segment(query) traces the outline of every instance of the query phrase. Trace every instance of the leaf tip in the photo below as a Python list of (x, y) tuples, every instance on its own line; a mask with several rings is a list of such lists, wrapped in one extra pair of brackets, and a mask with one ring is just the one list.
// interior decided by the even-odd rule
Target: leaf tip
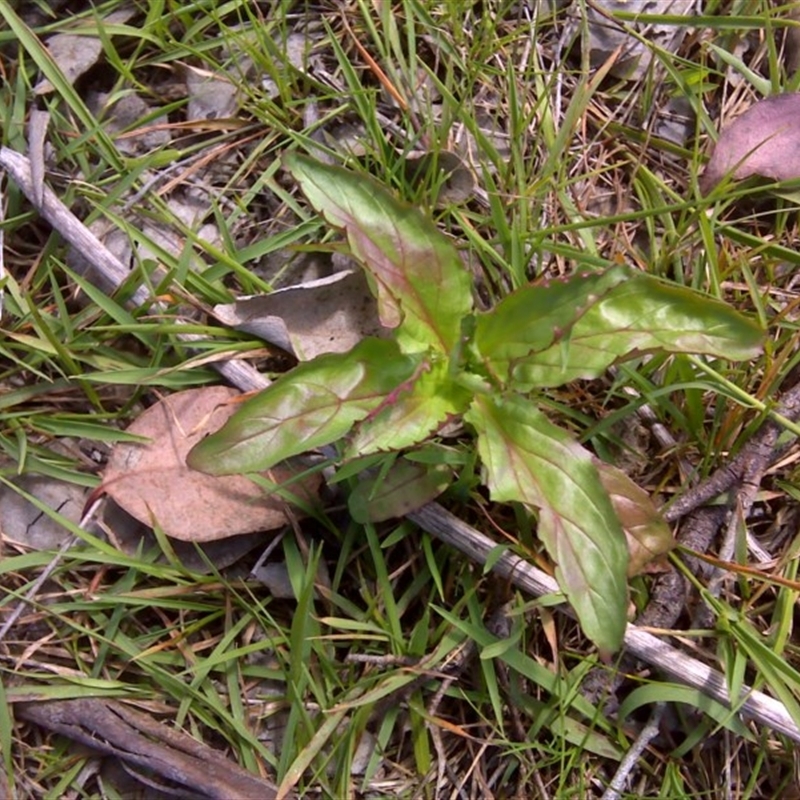
[(213, 436), (208, 436), (193, 446), (186, 455), (186, 465), (191, 469), (208, 474), (219, 474), (214, 472), (215, 458), (216, 455), (212, 440), (209, 447), (209, 443)]

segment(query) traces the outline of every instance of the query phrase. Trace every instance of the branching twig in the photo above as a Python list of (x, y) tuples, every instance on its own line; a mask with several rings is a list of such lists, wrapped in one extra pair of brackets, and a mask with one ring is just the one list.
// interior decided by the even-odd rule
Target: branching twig
[[(780, 457), (787, 445), (777, 447), (778, 436), (783, 432), (784, 428), (777, 420), (771, 418), (766, 420), (751, 441), (746, 444), (735, 458), (712, 475), (674, 501), (664, 510), (664, 518), (669, 522), (673, 522), (712, 499), (726, 492), (749, 476), (750, 481), (754, 480), (759, 468), (765, 469), (767, 464)], [(776, 414), (793, 421), (800, 419), (800, 382), (793, 386), (784, 394), (775, 410)]]

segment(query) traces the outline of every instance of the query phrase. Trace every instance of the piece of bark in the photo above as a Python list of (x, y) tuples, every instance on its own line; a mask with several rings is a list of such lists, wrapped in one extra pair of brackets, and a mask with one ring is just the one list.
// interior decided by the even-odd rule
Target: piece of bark
[(129, 764), (146, 769), (212, 800), (229, 800), (233, 798), (258, 798), (262, 800), (275, 800), (278, 791), (274, 784), (246, 771), (216, 750), (179, 731), (170, 728), (119, 702), (97, 698), (15, 703), (15, 716), (53, 731), (105, 755), (114, 756)]
[[(669, 572), (659, 576), (654, 583), (648, 605), (635, 621), (638, 626), (648, 628), (673, 629), (685, 607), (689, 589), (688, 581), (673, 567)], [(697, 509), (684, 523), (677, 542), (700, 553), (705, 553), (724, 522), (727, 513), (725, 508), (721, 506)], [(686, 557), (687, 566), (695, 573), (705, 568), (697, 558)]]

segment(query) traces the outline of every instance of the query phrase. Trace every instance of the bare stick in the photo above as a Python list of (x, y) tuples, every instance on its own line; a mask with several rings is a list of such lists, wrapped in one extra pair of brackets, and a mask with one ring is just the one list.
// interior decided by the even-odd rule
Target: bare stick
[(603, 794), (601, 800), (618, 800), (624, 788), (625, 784), (637, 761), (651, 740), (658, 735), (660, 722), (665, 710), (665, 703), (659, 702), (655, 706), (648, 722), (620, 763), (614, 777), (606, 790)]
[[(6, 147), (0, 147), (0, 166), (6, 170), (37, 210), (65, 240), (78, 250), (97, 272), (101, 289), (110, 294), (118, 290), (131, 274), (128, 268), (102, 244), (100, 240), (69, 210), (46, 184), (38, 187), (34, 183), (29, 160), (24, 156)], [(214, 368), (233, 385), (244, 391), (256, 391), (264, 388), (270, 383), (248, 363), (237, 360), (213, 362)], [(148, 304), (151, 299), (146, 288), (141, 286), (134, 291), (131, 302), (137, 306)], [(36, 199), (41, 190), (41, 205), (37, 205)], [(183, 340), (191, 342), (192, 337), (184, 335)]]
[(41, 208), (45, 204), (43, 195), (45, 172), (45, 142), (50, 119), (49, 112), (35, 108), (30, 110), (28, 129), (29, 160), (31, 173), (31, 179), (34, 202), (37, 208)]
[[(37, 210), (65, 240), (75, 247), (98, 271), (107, 280), (107, 285), (102, 287), (104, 291), (116, 290), (128, 279), (130, 272), (120, 260), (109, 251), (91, 231), (69, 210), (46, 184), (35, 187), (30, 162), (26, 157), (6, 147), (0, 147), (0, 164), (8, 173)], [(134, 294), (133, 301), (136, 305), (141, 305), (148, 301), (149, 297), (147, 290), (143, 287), (139, 287)], [(37, 196), (41, 193), (42, 205), (37, 205)]]
[[(625, 646), (632, 655), (658, 668), (676, 681), (693, 687), (741, 714), (793, 739), (800, 743), (800, 729), (779, 701), (747, 686), (743, 687), (740, 696), (733, 702), (728, 691), (726, 680), (720, 672), (675, 648), (655, 636), (629, 624), (625, 636)], [(485, 564), (487, 558), (498, 544), (436, 504), (431, 503), (408, 515), (410, 519), (430, 534), (465, 553), (478, 564)], [(533, 566), (525, 560), (510, 553), (504, 553), (494, 564), (493, 571), (508, 579), (520, 588), (536, 596), (560, 592), (555, 579)], [(558, 607), (562, 612), (570, 613), (566, 607)]]

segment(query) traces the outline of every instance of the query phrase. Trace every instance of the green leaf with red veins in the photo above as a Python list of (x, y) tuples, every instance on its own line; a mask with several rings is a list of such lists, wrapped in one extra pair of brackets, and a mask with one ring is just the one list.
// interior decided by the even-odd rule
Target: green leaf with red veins
[(420, 508), (440, 495), (452, 482), (452, 471), (443, 465), (422, 465), (399, 458), (389, 469), (386, 475), (379, 477), (367, 476), (361, 479), (348, 498), (348, 508), (353, 519), (359, 523), (378, 522), (408, 514)]
[(478, 432), (478, 447), (492, 499), (499, 502), (517, 501), (538, 512), (538, 535), (556, 565), (556, 578), (576, 612), (585, 633), (604, 654), (611, 654), (621, 646), (626, 625), (628, 552), (624, 535), (590, 454), (565, 431), (552, 424), (530, 401), (518, 396), (504, 398), (478, 395), (464, 418)]
[(577, 319), (564, 338), (546, 349), (519, 360), (512, 367), (512, 380), (516, 388), (553, 387), (578, 379), (597, 377), (615, 362), (651, 351), (704, 354), (732, 360), (751, 360), (761, 352), (763, 332), (757, 322), (739, 313), (727, 305), (692, 289), (667, 284), (642, 273), (635, 273), (629, 280), (612, 288)]
[(472, 281), (455, 247), (419, 210), (401, 202), (374, 181), (351, 171), (320, 163), (300, 154), (292, 153), (284, 157), (284, 164), (298, 182), (313, 207), (332, 225), (345, 231), (352, 254), (375, 280), (381, 322), (389, 328), (399, 327), (397, 338), (403, 351), (412, 352), (431, 346), (446, 354), (451, 352), (459, 340), (461, 320), (472, 311)]
[(189, 453), (186, 463), (192, 468), (212, 474), (228, 474), (263, 471), (290, 457), (336, 441), (349, 432), (353, 425), (379, 406), (387, 395), (414, 374), (423, 357), (403, 355), (394, 341), (366, 339), (346, 354), (327, 354), (300, 365), (277, 380), (272, 385), (244, 403), (220, 430), (198, 443)]
[(569, 336), (569, 330), (589, 308), (614, 287), (631, 277), (633, 273), (631, 269), (622, 265), (612, 267), (602, 272), (585, 273), (567, 278), (544, 281), (518, 289), (505, 297), (489, 312), (477, 315), (474, 343), (480, 361), (489, 372), (502, 382), (507, 381), (510, 368), (518, 361), (549, 347), (557, 340)]
[(595, 464), (598, 470), (601, 482), (608, 493), (627, 540), (629, 555), (628, 577), (632, 577), (646, 571), (654, 565), (664, 561), (667, 554), (674, 546), (675, 542), (670, 529), (653, 502), (649, 494), (640, 487), (618, 468), (596, 459)]
[(468, 408), (472, 394), (450, 379), (447, 362), (427, 359), (419, 364), (416, 374), (386, 397), (381, 406), (359, 424), (346, 451), (346, 459), (381, 451), (399, 450), (419, 444), (435, 432), (451, 418), (461, 414)]

